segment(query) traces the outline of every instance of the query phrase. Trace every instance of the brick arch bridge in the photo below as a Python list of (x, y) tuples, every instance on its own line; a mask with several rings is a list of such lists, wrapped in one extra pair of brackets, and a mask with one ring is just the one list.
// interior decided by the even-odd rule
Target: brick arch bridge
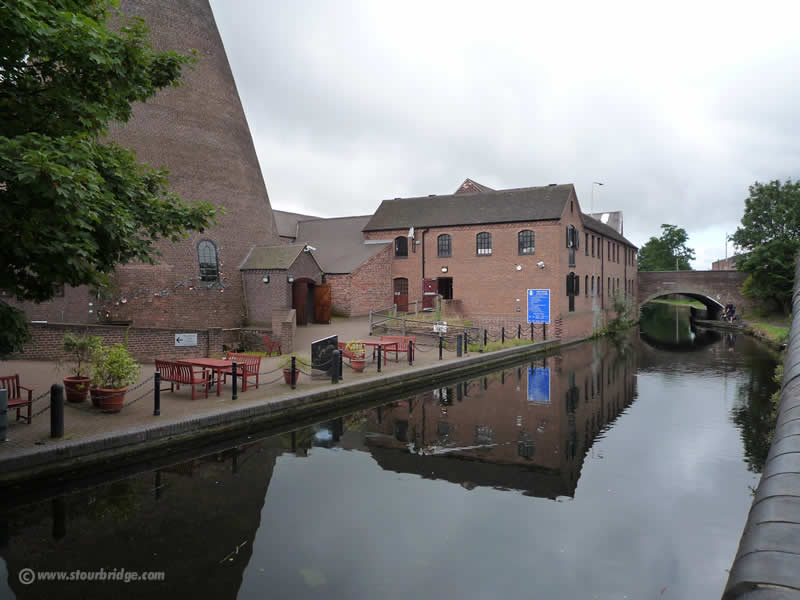
[(740, 289), (747, 275), (738, 271), (717, 271), (673, 271), (641, 272), (637, 273), (639, 307), (656, 298), (671, 294), (681, 294), (698, 300), (708, 308), (710, 318), (716, 318), (726, 303), (731, 302), (736, 306), (738, 311), (752, 308), (752, 301), (741, 294)]

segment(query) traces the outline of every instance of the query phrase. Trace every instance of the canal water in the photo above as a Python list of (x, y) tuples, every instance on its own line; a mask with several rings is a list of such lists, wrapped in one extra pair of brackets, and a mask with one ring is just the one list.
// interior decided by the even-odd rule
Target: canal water
[[(155, 470), (8, 509), (0, 513), (0, 598), (342, 598), (444, 598), (625, 599), (713, 598), (721, 596), (768, 446), (769, 405), (775, 359), (752, 339), (692, 328), (686, 309), (652, 304), (643, 314), (642, 333), (617, 342), (599, 340), (454, 385)], [(163, 581), (113, 582), (108, 579), (146, 572), (163, 572)], [(42, 580), (42, 571), (58, 571), (77, 580), (56, 583)], [(24, 585), (20, 580), (23, 569), (31, 569), (38, 580)]]

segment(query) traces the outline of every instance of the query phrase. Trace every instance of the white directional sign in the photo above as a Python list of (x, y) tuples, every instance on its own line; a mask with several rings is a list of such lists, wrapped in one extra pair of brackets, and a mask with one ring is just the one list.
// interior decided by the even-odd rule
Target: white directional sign
[(182, 333), (178, 334), (175, 334), (175, 347), (182, 347), (197, 346), (198, 344), (197, 333)]
[(447, 322), (436, 322), (433, 326), (433, 332), (436, 333), (447, 333)]

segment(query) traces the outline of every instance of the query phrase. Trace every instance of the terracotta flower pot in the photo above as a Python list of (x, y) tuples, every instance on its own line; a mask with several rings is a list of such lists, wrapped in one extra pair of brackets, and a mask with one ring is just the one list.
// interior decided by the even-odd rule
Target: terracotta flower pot
[(78, 403), (86, 400), (89, 390), (91, 378), (85, 377), (65, 377), (63, 380), (67, 402)]
[(351, 366), (355, 372), (363, 372), (366, 366), (366, 359), (351, 359)]
[(121, 411), (125, 398), (126, 393), (128, 388), (115, 389), (95, 387), (90, 390), (93, 405), (105, 412), (111, 412), (115, 413)]

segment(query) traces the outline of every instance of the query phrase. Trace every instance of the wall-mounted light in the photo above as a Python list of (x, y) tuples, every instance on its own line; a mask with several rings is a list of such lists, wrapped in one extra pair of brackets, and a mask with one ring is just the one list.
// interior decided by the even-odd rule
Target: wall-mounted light
[(268, 274), (263, 276), (262, 281), (264, 284), (268, 284), (270, 281), (270, 277)]
[(522, 265), (518, 264), (515, 267), (515, 268), (517, 271), (521, 271), (522, 269)]
[(540, 261), (535, 265), (541, 269), (543, 269), (545, 267), (545, 263), (542, 261)]
[(289, 283), (293, 283), (294, 281), (294, 276), (292, 274), (288, 274), (288, 281)]
[(448, 268), (446, 265), (441, 267), (441, 271), (442, 273), (446, 273), (448, 272)]

